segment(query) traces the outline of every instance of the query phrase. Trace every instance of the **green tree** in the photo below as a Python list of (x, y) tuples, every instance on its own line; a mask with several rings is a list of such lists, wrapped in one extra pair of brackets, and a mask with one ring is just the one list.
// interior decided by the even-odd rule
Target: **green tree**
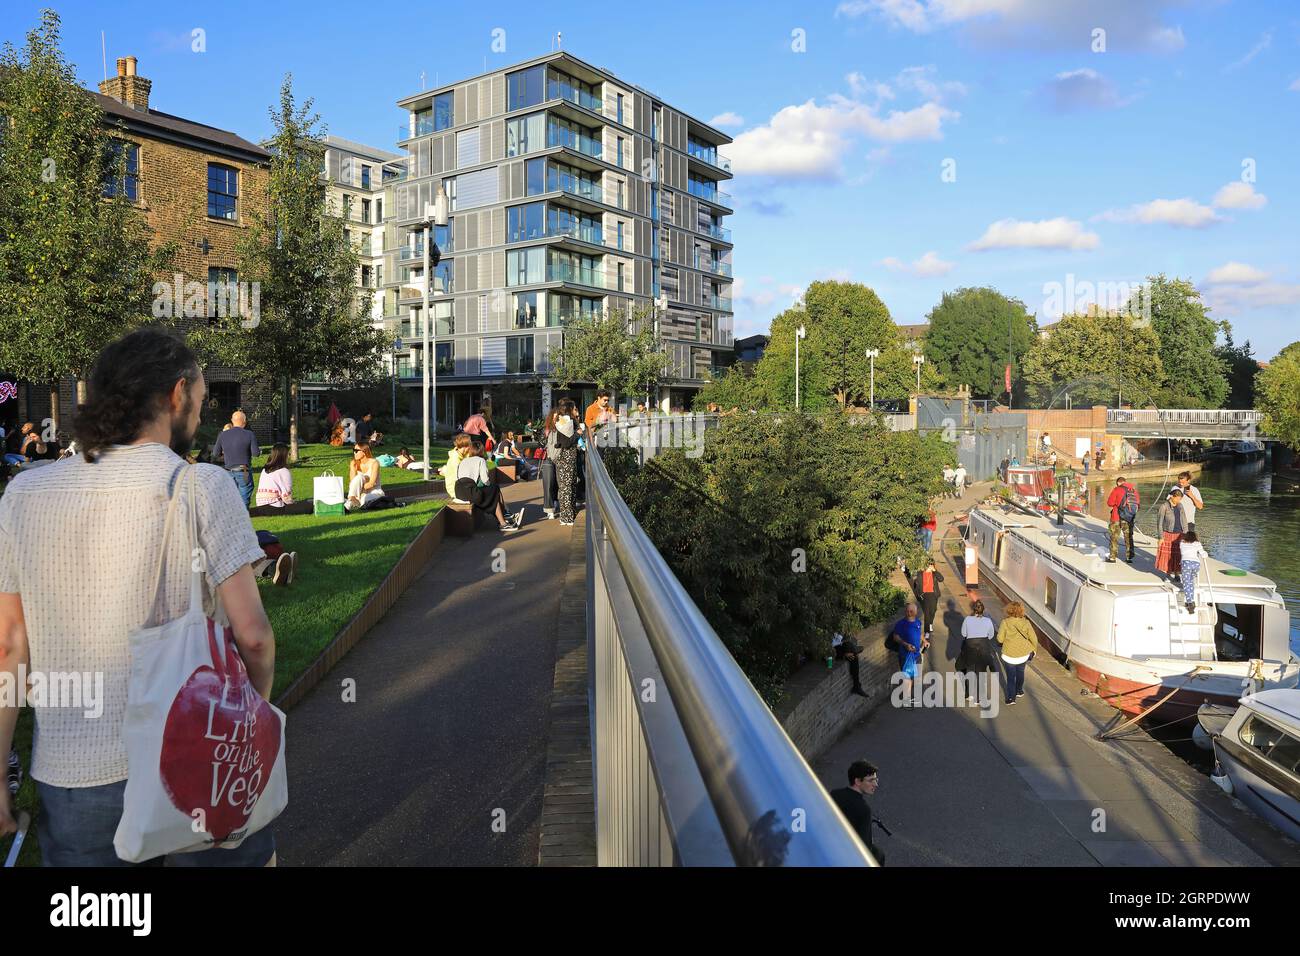
[(1293, 449), (1300, 450), (1300, 341), (1287, 346), (1259, 372), (1255, 383), (1256, 407), (1265, 414), (1259, 429), (1263, 434), (1283, 442)]
[(1246, 409), (1253, 408), (1255, 404), (1255, 381), (1261, 366), (1255, 357), (1249, 339), (1241, 347), (1234, 344), (1231, 328), (1226, 322), (1224, 326), (1225, 343), (1217, 349), (1217, 354), (1227, 364), (1229, 389), (1225, 407), (1235, 409)]
[(940, 302), (928, 314), (929, 328), (925, 336), (925, 353), (946, 381), (952, 384), (969, 384), (975, 397), (1006, 400), (1005, 369), (1009, 359), (1013, 368), (1013, 384), (1021, 394), (1024, 387), (1017, 370), (1036, 336), (1036, 327), (1023, 302), (1006, 296), (991, 287), (959, 289), (944, 293)]
[(869, 416), (847, 415), (833, 405), (820, 414), (740, 415), (722, 418), (717, 430), (708, 433), (702, 457), (691, 458), (679, 451), (663, 452), (639, 471), (625, 470), (615, 476), (624, 498), (661, 553), (753, 683), (771, 704), (779, 700), (783, 683), (805, 654), (825, 656), (833, 631), (849, 632), (895, 611), (899, 594), (888, 582), (898, 556), (914, 561), (920, 554), (914, 531), (941, 485), (940, 471), (951, 450), (936, 436), (891, 432)]
[(358, 312), (355, 301), (359, 261), (357, 249), (347, 236), (342, 218), (327, 202), (327, 187), (319, 175), (324, 155), (323, 135), (310, 98), (300, 107), (295, 104), (291, 75), (286, 75), (281, 88), (279, 108), (269, 111), (276, 131), (268, 147), (272, 155), (268, 192), (273, 223), (255, 223), (240, 248), (240, 279), (260, 284), (260, 313), (196, 334), (195, 338), (206, 352), (233, 366), (243, 367), (270, 381), (286, 381), (289, 393), (291, 458), (297, 458), (298, 384), (311, 373), (323, 373), (331, 379), (363, 384), (378, 376), (381, 354), (388, 346), (389, 337)]
[(1172, 406), (1220, 408), (1229, 392), (1228, 364), (1216, 351), (1217, 336), (1222, 326), (1210, 317), (1198, 291), (1190, 280), (1168, 278), (1163, 273), (1149, 278), (1147, 285), (1133, 294), (1127, 308), (1131, 317), (1148, 317), (1159, 339), (1159, 355), (1168, 380), (1163, 402)]
[(1140, 320), (1121, 313), (1094, 312), (1064, 316), (1046, 335), (1038, 337), (1025, 355), (1023, 373), (1030, 400), (1040, 406), (1063, 403), (1061, 395), (1069, 393), (1073, 405), (1110, 404), (1122, 398), (1126, 403), (1145, 404), (1152, 401), (1164, 384), (1165, 376), (1159, 352), (1160, 342), (1154, 330)]
[(766, 401), (755, 374), (756, 363), (741, 362), (714, 374), (693, 398), (693, 409), (700, 410), (715, 402), (725, 410), (736, 408), (747, 410), (766, 406)]
[(616, 309), (606, 314), (579, 318), (565, 324), (563, 346), (552, 356), (555, 379), (564, 387), (577, 383), (590, 382), (619, 394), (650, 395), (662, 378), (670, 357), (658, 337), (649, 311), (638, 311), (628, 315)]
[[(57, 430), (59, 382), (68, 377), (83, 379), (103, 346), (148, 318), (153, 273), (166, 265), (170, 249), (150, 249), (150, 230), (122, 187), (125, 158), (96, 101), (77, 83), (75, 68), (64, 60), (60, 47), (60, 19), (53, 11), (45, 10), (20, 51), (7, 43), (0, 57), (0, 365), (27, 381), (51, 383), (51, 416)], [(117, 183), (116, 196), (105, 198), (106, 184)]]

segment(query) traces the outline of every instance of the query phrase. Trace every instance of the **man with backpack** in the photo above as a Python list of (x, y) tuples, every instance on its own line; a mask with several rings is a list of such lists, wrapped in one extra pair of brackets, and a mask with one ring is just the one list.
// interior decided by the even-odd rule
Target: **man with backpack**
[(1134, 561), (1134, 544), (1133, 540), (1134, 526), (1140, 505), (1140, 497), (1137, 489), (1122, 476), (1116, 478), (1116, 484), (1108, 496), (1106, 503), (1110, 510), (1109, 536), (1110, 552), (1106, 562), (1113, 563), (1117, 561), (1121, 531), (1126, 535), (1128, 564)]

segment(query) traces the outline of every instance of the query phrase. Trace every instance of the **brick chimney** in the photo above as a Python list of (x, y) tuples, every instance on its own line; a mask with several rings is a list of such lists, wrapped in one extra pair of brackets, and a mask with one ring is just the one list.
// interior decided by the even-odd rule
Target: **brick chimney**
[(102, 94), (111, 97), (140, 111), (147, 112), (149, 108), (149, 97), (151, 89), (151, 81), (136, 74), (137, 60), (135, 56), (119, 57), (116, 61), (117, 75), (99, 83), (99, 89)]

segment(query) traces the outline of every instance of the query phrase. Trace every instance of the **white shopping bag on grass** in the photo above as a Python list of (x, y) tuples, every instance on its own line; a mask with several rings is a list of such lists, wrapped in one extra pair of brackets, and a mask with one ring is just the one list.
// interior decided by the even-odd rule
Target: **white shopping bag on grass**
[(321, 475), (313, 478), (314, 515), (335, 514), (340, 515), (344, 513), (344, 486), (342, 477), (335, 475), (332, 471), (327, 469)]
[(134, 631), (130, 636), (131, 666), (123, 736), (129, 760), (123, 814), (113, 840), (118, 857), (136, 863), (170, 853), (235, 847), (275, 819), (287, 805), (287, 777), (285, 759), (285, 715), (259, 695), (250, 682), (230, 631), (203, 615), (202, 582), (207, 557), (198, 545), (193, 465), (177, 480), (168, 511), (153, 595), (155, 602), (183, 480), (188, 500), (188, 552), (192, 555), (190, 601), (185, 615), (164, 625)]

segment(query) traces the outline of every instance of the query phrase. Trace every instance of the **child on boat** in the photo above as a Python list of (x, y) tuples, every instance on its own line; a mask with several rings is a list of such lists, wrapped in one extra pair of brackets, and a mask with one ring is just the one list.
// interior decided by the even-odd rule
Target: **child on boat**
[(1180, 543), (1181, 569), (1181, 587), (1185, 598), (1186, 608), (1189, 613), (1195, 613), (1195, 588), (1200, 569), (1207, 557), (1203, 547), (1199, 542), (1196, 533), (1189, 531), (1182, 535)]

